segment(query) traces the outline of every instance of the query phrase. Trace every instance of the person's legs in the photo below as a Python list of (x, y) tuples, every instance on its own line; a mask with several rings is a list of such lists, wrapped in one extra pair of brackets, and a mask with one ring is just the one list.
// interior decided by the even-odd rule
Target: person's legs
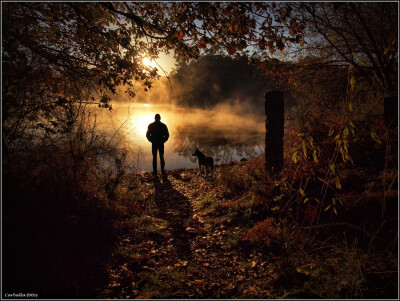
[(159, 148), (160, 162), (161, 166), (161, 170), (162, 172), (166, 171), (164, 169), (165, 164), (164, 157), (164, 145), (163, 143), (159, 145), (158, 150)]
[(153, 143), (152, 146), (153, 163), (153, 173), (156, 173), (157, 171), (157, 145)]

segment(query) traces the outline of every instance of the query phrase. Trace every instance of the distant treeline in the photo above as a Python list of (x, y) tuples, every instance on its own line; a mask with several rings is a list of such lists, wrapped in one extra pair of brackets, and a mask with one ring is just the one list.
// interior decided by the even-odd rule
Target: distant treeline
[(248, 63), (248, 58), (244, 56), (237, 60), (231, 58), (226, 56), (216, 55), (208, 55), (200, 58), (188, 64), (182, 64), (171, 74), (172, 93), (171, 97), (176, 104), (183, 106), (192, 107), (211, 108), (217, 104), (222, 103), (229, 102), (233, 103), (239, 101), (243, 104), (261, 104), (267, 85), (265, 78), (262, 77), (256, 67)]

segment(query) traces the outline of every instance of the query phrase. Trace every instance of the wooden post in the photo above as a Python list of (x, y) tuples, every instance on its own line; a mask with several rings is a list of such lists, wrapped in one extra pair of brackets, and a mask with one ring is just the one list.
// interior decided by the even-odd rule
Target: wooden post
[(265, 94), (265, 103), (266, 125), (265, 152), (265, 166), (267, 172), (278, 173), (282, 170), (284, 161), (283, 156), (283, 145), (284, 123), (284, 101), (283, 99), (284, 95), (284, 91), (271, 91), (266, 93)]
[(384, 99), (384, 110), (385, 126), (388, 128), (393, 129), (397, 127), (398, 125), (398, 96), (394, 96), (392, 97), (388, 97)]

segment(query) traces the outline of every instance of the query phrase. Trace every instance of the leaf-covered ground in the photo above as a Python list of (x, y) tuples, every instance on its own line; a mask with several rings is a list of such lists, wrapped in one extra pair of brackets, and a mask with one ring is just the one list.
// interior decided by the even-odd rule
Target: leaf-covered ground
[(127, 197), (125, 206), (129, 207), (129, 195), (136, 200), (140, 196), (142, 202), (140, 208), (131, 208), (121, 207), (122, 212), (128, 211), (120, 222), (121, 236), (108, 269), (110, 280), (106, 289), (101, 292), (101, 297), (108, 298), (268, 298), (286, 295), (284, 291), (272, 292), (272, 284), (278, 280), (280, 267), (275, 263), (272, 255), (258, 252), (245, 252), (237, 246), (240, 229), (231, 223), (228, 216), (220, 214), (217, 204), (225, 198), (216, 184), (221, 169), (217, 168), (213, 175), (207, 177), (198, 174), (198, 169), (183, 169), (170, 171), (164, 176), (152, 177), (150, 172), (125, 178), (125, 193)]
[[(98, 296), (104, 298), (226, 298), (390, 298), (397, 293), (397, 254), (394, 248), (397, 235), (396, 219), (389, 216), (381, 225), (376, 219), (376, 197), (368, 202), (371, 191), (361, 189), (366, 185), (350, 185), (355, 177), (342, 177), (343, 188), (340, 193), (357, 194), (367, 203), (353, 206), (348, 199), (338, 214), (324, 210), (319, 214), (320, 222), (310, 227), (287, 223), (289, 218), (296, 219), (301, 214), (308, 218), (307, 204), (304, 191), (297, 192), (296, 185), (288, 188), (283, 180), (273, 181), (265, 175), (263, 158), (259, 157), (248, 161), (216, 166), (214, 174), (207, 176), (199, 173), (198, 169), (181, 169), (169, 171), (166, 175), (159, 175), (155, 178), (149, 173), (126, 174), (121, 180), (115, 192), (114, 210), (116, 214), (114, 226), (118, 234), (118, 239), (107, 267), (108, 283), (100, 289)], [(320, 189), (320, 183), (314, 182), (306, 190)], [(395, 209), (394, 197), (386, 203)], [(352, 170), (362, 176), (361, 170)]]

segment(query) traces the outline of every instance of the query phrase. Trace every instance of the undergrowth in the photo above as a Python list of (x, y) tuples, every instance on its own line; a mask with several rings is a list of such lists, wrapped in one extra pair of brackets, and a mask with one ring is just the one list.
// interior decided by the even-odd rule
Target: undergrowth
[(126, 167), (126, 149), (107, 140), (105, 134), (98, 130), (94, 119), (81, 108), (81, 114), (66, 126), (67, 120), (53, 121), (51, 130), (45, 125), (35, 128), (36, 139), (27, 142), (28, 130), (21, 134), (19, 142), (14, 142), (16, 152), (8, 153), (3, 163), (3, 224), (4, 228), (3, 245), (3, 272), (6, 276), (3, 285), (3, 292), (35, 292), (39, 298), (82, 298), (96, 296), (97, 290), (108, 280), (105, 268), (118, 235), (125, 226), (114, 222), (124, 215), (131, 214), (138, 214), (142, 211), (135, 202), (128, 202), (123, 198), (115, 195), (116, 188), (121, 182)]
[(336, 117), (333, 112), (325, 111), (325, 118), (318, 119), (318, 126), (312, 123), (313, 118), (307, 118), (306, 132), (299, 132), (299, 128), (288, 129), (285, 138), (285, 166), (280, 174), (266, 174), (264, 170), (264, 158), (260, 157), (248, 162), (224, 167), (219, 178), (219, 184), (229, 198), (221, 206), (229, 217), (228, 222), (243, 227), (238, 238), (231, 233), (229, 237), (230, 244), (245, 251), (261, 250), (266, 254), (271, 253), (278, 256), (282, 267), (281, 275), (274, 285), (276, 290), (288, 292), (284, 297), (359, 298), (393, 298), (397, 293), (397, 216), (398, 176), (396, 152), (397, 130), (386, 129), (378, 112), (369, 115), (370, 121), (367, 125), (355, 115), (349, 114), (346, 120)]

